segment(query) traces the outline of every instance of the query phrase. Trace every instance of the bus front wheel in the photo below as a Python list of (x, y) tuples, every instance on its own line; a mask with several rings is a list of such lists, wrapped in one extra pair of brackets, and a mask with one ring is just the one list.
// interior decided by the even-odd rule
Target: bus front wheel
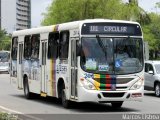
[(121, 108), (121, 107), (123, 103), (124, 102), (113, 102), (111, 103), (113, 108)]

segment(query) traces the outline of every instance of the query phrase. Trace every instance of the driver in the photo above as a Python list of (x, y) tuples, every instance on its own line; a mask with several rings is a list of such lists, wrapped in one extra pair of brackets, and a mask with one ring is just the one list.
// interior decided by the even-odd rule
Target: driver
[(115, 56), (116, 59), (124, 59), (129, 57), (129, 56), (125, 49), (125, 46), (118, 46), (117, 49)]
[(118, 47), (117, 45), (117, 49), (115, 55), (115, 65), (116, 69), (120, 69), (123, 65), (122, 63), (123, 63), (125, 59), (129, 58), (129, 56), (125, 49), (125, 46), (119, 45)]

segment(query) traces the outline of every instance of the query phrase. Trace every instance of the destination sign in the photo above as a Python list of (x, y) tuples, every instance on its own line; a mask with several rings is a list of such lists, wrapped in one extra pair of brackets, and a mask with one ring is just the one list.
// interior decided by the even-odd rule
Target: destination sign
[(82, 34), (101, 34), (116, 35), (131, 35), (140, 36), (142, 35), (140, 26), (135, 24), (119, 23), (85, 23), (84, 25), (83, 23), (82, 30)]

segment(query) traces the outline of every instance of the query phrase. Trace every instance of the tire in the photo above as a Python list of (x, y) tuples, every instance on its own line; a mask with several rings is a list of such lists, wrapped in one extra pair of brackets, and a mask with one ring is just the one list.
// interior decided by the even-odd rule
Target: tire
[(29, 89), (28, 79), (26, 78), (25, 77), (24, 84), (24, 94), (26, 99), (31, 99), (32, 98), (32, 94)]
[(121, 107), (123, 103), (124, 102), (113, 102), (111, 103), (113, 108), (121, 108)]
[(157, 83), (155, 86), (155, 95), (158, 97), (160, 97), (160, 83)]
[(61, 93), (62, 91), (62, 106), (65, 108), (69, 108), (70, 106), (70, 101), (66, 99), (66, 96), (65, 89), (62, 89)]

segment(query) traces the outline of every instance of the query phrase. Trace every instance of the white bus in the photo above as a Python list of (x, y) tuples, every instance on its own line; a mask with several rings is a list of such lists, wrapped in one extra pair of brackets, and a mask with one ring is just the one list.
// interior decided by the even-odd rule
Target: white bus
[(85, 20), (66, 23), (50, 26), (43, 27), (24, 30), (14, 32), (12, 37), (11, 60), (11, 83), (15, 85), (19, 89), (24, 90), (25, 97), (28, 99), (33, 97), (33, 93), (39, 94), (44, 97), (49, 96), (61, 98), (63, 106), (67, 108), (70, 104), (70, 101), (81, 102), (89, 102), (110, 103), (114, 107), (121, 107), (124, 101), (141, 101), (143, 97), (144, 81), (144, 69), (143, 46), (143, 38), (140, 25), (136, 22), (114, 20), (95, 19), (91, 20)]

